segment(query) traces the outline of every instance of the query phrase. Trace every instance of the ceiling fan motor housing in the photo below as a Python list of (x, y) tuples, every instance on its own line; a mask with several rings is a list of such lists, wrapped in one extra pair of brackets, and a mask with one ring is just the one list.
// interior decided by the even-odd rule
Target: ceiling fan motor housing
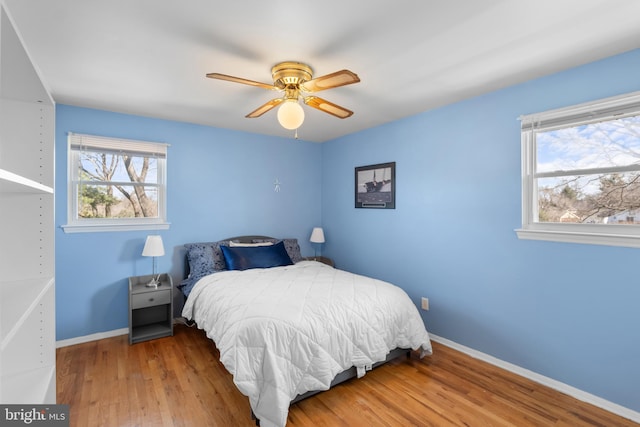
[(298, 86), (303, 83), (312, 79), (312, 69), (308, 65), (297, 62), (282, 62), (275, 65), (272, 69), (272, 76), (275, 86), (281, 89), (284, 89), (291, 86)]

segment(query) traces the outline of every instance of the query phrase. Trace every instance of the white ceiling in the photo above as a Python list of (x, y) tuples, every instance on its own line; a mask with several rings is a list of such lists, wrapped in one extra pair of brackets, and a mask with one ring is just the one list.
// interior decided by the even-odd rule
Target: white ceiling
[(287, 0), (100, 0), (3, 0), (55, 102), (291, 138), (294, 133), (278, 126), (275, 109), (256, 119), (245, 119), (245, 115), (275, 96), (273, 92), (250, 86), (205, 78), (206, 73), (219, 72), (271, 84), (270, 67), (283, 60), (309, 63), (316, 77), (346, 68), (358, 74), (362, 82), (321, 92), (322, 97), (356, 112), (351, 118), (342, 120), (305, 106), (306, 119), (299, 131), (300, 139), (321, 142), (552, 73), (640, 47), (640, 1), (634, 0)]

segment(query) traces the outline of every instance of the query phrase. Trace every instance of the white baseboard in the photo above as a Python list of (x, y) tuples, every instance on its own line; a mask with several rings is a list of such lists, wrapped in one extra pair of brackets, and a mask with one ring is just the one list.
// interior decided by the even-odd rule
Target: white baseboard
[(121, 335), (126, 335), (130, 332), (128, 328), (123, 328), (121, 329), (114, 330), (78, 337), (64, 340), (56, 341), (56, 348), (59, 348), (82, 343), (89, 342)]
[[(85, 336), (62, 340), (56, 342), (56, 348), (59, 348), (82, 343), (89, 342), (121, 335), (127, 335), (129, 332), (129, 328), (120, 328), (122, 329), (113, 330), (89, 335)], [(174, 318), (173, 321), (174, 324), (180, 323), (185, 324), (184, 318)]]
[(590, 404), (633, 421), (640, 423), (640, 412), (635, 411), (576, 388), (566, 384), (518, 366), (465, 346), (454, 342), (442, 337), (429, 333), (432, 340), (466, 354), (472, 357), (483, 361), (531, 380)]

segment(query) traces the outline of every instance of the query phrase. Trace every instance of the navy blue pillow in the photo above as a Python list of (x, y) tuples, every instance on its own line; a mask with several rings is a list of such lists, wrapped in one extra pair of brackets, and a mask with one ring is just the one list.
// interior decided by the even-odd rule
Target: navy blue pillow
[(243, 270), (255, 268), (267, 268), (281, 266), (294, 265), (286, 250), (283, 242), (278, 243), (270, 246), (246, 247), (236, 247), (220, 246), (227, 266), (227, 270)]
[(299, 245), (296, 238), (275, 239), (269, 238), (263, 239), (255, 239), (251, 240), (255, 243), (268, 242), (276, 243), (280, 241), (284, 243), (285, 248), (290, 258), (293, 263), (297, 263), (303, 260), (300, 249)]

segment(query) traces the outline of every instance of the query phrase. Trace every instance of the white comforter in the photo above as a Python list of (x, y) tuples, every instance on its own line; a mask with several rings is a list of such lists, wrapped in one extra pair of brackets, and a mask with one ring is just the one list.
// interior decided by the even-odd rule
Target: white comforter
[(387, 353), (395, 347), (421, 349), (421, 357), (431, 353), (430, 339), (415, 305), (403, 290), (386, 282), (342, 271), (314, 261), (302, 261), (292, 266), (220, 272), (204, 277), (194, 286), (183, 309), (183, 316), (196, 322), (216, 344), (223, 364), (232, 375), (239, 390), (249, 397), (251, 406), (263, 427), (286, 425), (290, 401), (296, 396), (311, 390), (327, 390), (336, 374), (355, 365), (360, 377), (374, 363), (385, 359)]

